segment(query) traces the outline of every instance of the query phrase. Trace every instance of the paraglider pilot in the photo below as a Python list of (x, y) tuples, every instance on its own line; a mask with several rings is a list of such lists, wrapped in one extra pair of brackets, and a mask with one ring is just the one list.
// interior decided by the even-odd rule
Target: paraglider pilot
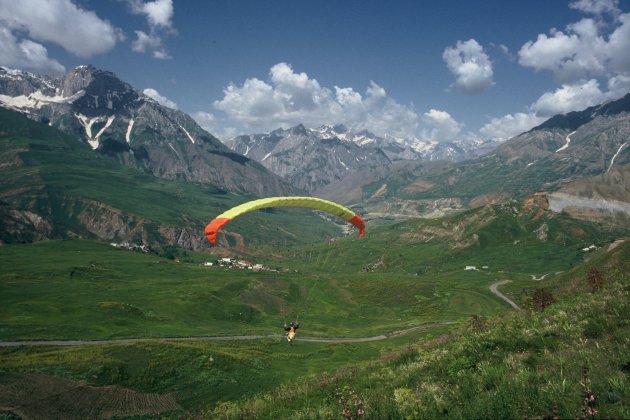
[(299, 327), (299, 324), (296, 320), (296, 322), (291, 322), (288, 326), (285, 321), (284, 328), (284, 330), (288, 332), (286, 336), (288, 341), (291, 346), (292, 342), (295, 336), (296, 331)]

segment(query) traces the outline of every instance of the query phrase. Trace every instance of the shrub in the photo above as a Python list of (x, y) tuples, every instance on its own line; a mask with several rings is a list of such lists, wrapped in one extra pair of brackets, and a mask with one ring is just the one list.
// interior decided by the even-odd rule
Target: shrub
[(588, 338), (593, 338), (593, 339), (601, 337), (604, 332), (607, 328), (607, 322), (603, 319), (590, 319), (584, 329), (584, 336)]
[(532, 301), (532, 306), (538, 309), (543, 310), (551, 304), (555, 303), (555, 299), (550, 291), (544, 288), (538, 288), (534, 290)]
[(597, 268), (593, 267), (588, 271), (587, 276), (588, 282), (591, 288), (593, 293), (594, 293), (602, 287), (605, 281), (600, 271)]

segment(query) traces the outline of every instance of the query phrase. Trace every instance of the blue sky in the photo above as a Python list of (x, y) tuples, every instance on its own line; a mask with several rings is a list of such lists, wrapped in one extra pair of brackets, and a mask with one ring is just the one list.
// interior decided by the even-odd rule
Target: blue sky
[(112, 72), (159, 101), (192, 115), (205, 128), (220, 138), (242, 133), (264, 132), (301, 123), (313, 127), (326, 123), (340, 123), (382, 134), (444, 141), (464, 137), (508, 138), (536, 125), (555, 114), (577, 110), (622, 96), (630, 90), (630, 0), (480, 0), (476, 1), (294, 0), (221, 0), (0, 0), (0, 65), (41, 73), (61, 73), (79, 64), (90, 64)]

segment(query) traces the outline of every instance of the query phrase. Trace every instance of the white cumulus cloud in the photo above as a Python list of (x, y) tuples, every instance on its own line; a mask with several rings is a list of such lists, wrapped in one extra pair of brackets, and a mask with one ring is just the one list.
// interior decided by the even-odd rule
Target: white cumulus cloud
[(0, 64), (9, 68), (24, 70), (45, 74), (60, 74), (65, 72), (65, 67), (55, 60), (49, 57), (46, 48), (42, 45), (27, 39), (21, 41), (17, 40), (10, 30), (0, 27)]
[(132, 50), (136, 52), (143, 53), (147, 51), (147, 50), (151, 50), (154, 58), (163, 59), (167, 59), (171, 58), (167, 51), (163, 47), (163, 43), (162, 38), (153, 34), (147, 34), (144, 32), (139, 30), (135, 30), (136, 38), (132, 43)]
[(172, 18), (174, 13), (174, 9), (172, 0), (156, 0), (145, 3), (141, 0), (130, 0), (129, 4), (133, 13), (146, 16), (147, 19), (150, 25), (156, 27), (165, 27), (167, 28), (172, 26)]
[(494, 84), (492, 63), (480, 44), (474, 38), (464, 42), (458, 40), (454, 47), (447, 47), (444, 51), (442, 56), (449, 70), (456, 78), (454, 86), (463, 93), (473, 95), (481, 93)]
[(460, 133), (463, 126), (462, 124), (457, 122), (448, 112), (434, 109), (430, 109), (429, 111), (423, 114), (422, 119), (425, 127), (422, 130), (422, 137), (429, 140), (446, 141), (456, 139)]
[(601, 17), (584, 18), (567, 26), (564, 31), (553, 29), (547, 34), (539, 34), (536, 40), (526, 42), (519, 51), (519, 63), (524, 66), (532, 68), (537, 71), (550, 71), (560, 83), (574, 83), (580, 80), (596, 77), (609, 78), (621, 74), (630, 74), (630, 13), (621, 14), (616, 2), (588, 0), (572, 3), (573, 7), (583, 12), (600, 13), (607, 11), (613, 12), (615, 16), (614, 23), (606, 23)]
[(153, 99), (162, 105), (174, 109), (178, 109), (177, 104), (173, 101), (162, 95), (156, 90), (152, 88), (147, 88), (142, 91), (145, 95)]
[(518, 52), (519, 63), (536, 71), (549, 71), (559, 85), (556, 89), (544, 93), (533, 103), (527, 107), (527, 111), (493, 119), (480, 129), (480, 133), (489, 137), (506, 138), (528, 130), (554, 115), (583, 110), (606, 101), (617, 99), (630, 92), (630, 13), (622, 13), (617, 0), (575, 0), (570, 3), (569, 7), (583, 13), (590, 15), (566, 26), (564, 30), (552, 29), (546, 34), (538, 34), (536, 39), (525, 43)]
[(288, 63), (279, 63), (271, 67), (268, 82), (255, 78), (247, 78), (241, 86), (232, 83), (224, 89), (224, 97), (214, 102), (215, 108), (223, 112), (237, 125), (244, 125), (246, 130), (272, 130), (279, 127), (287, 127), (301, 123), (312, 127), (327, 123), (342, 123), (354, 128), (371, 130), (377, 134), (390, 134), (404, 136), (413, 136), (418, 126), (418, 116), (411, 106), (402, 105), (387, 96), (385, 89), (372, 82), (363, 95), (350, 87), (341, 87), (335, 86), (331, 89), (320, 85), (318, 81), (304, 73), (295, 72)]
[(70, 0), (57, 0), (53, 1), (39, 0), (22, 1), (10, 0), (0, 0), (0, 27), (11, 31), (24, 41), (50, 42), (59, 45), (69, 52), (79, 57), (87, 58), (110, 51), (122, 37), (122, 32), (107, 21), (98, 17), (94, 12), (80, 8)]
[(214, 114), (206, 112), (201, 111), (193, 114), (192, 115), (193, 118), (202, 128), (220, 139), (228, 139), (236, 136), (238, 131), (233, 127), (227, 127), (223, 126), (219, 120)]
[(573, 111), (581, 110), (600, 103), (608, 99), (608, 95), (601, 91), (599, 87), (599, 83), (594, 79), (573, 84), (565, 84), (553, 91), (544, 93), (530, 108), (539, 116), (544, 117), (550, 117), (559, 114), (564, 114)]
[(608, 89), (608, 96), (612, 99), (619, 98), (630, 92), (630, 74), (622, 74), (610, 78), (607, 83)]
[(518, 113), (506, 115), (500, 118), (494, 118), (488, 123), (483, 126), (479, 131), (483, 137), (498, 140), (506, 140), (524, 132), (528, 131), (532, 128), (540, 124), (546, 120), (546, 118), (537, 116), (532, 112), (526, 113), (520, 112)]
[(618, 0), (577, 0), (570, 3), (569, 7), (583, 12), (598, 15), (606, 13), (610, 13), (616, 15), (620, 13), (620, 10), (618, 4)]
[(172, 20), (174, 13), (173, 0), (158, 0), (146, 2), (139, 0), (127, 0), (133, 14), (145, 16), (149, 29), (149, 34), (141, 30), (135, 30), (136, 38), (132, 43), (132, 50), (136, 52), (143, 53), (150, 50), (154, 58), (161, 59), (171, 59), (170, 55), (164, 46), (164, 38), (176, 32), (173, 26)]
[(550, 35), (539, 34), (536, 41), (529, 41), (521, 47), (519, 54), (519, 63), (526, 67), (530, 67), (538, 71), (545, 70), (551, 71), (560, 83), (570, 83), (590, 76), (606, 74), (607, 53), (606, 42), (600, 34), (597, 23), (592, 19), (583, 19), (578, 22), (567, 26), (566, 32), (553, 30)]

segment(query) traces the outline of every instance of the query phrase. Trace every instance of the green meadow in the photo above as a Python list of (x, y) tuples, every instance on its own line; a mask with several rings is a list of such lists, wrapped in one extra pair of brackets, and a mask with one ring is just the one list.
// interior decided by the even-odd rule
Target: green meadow
[[(66, 240), (0, 247), (2, 321), (0, 331), (3, 340), (79, 339), (88, 340), (143, 337), (173, 337), (272, 334), (280, 334), (283, 321), (299, 318), (309, 336), (332, 337), (362, 337), (382, 334), (432, 322), (457, 322), (473, 314), (496, 315), (505, 309), (505, 305), (490, 293), (488, 288), (497, 276), (491, 273), (462, 271), (423, 276), (386, 272), (332, 274), (282, 270), (275, 272), (259, 272), (221, 267), (205, 267), (198, 263), (180, 263), (154, 255), (118, 249), (107, 244), (78, 240)], [(189, 259), (202, 261), (204, 256), (198, 254)], [(207, 254), (207, 262), (216, 258)]]
[[(544, 315), (528, 318), (533, 290), (544, 285), (560, 300), (584, 289), (584, 272), (593, 262), (606, 257), (610, 242), (628, 232), (612, 231), (560, 214), (534, 218), (528, 209), (515, 202), (511, 205), (482, 208), (446, 219), (409, 221), (375, 228), (360, 240), (354, 237), (301, 245), (258, 245), (248, 258), (278, 270), (258, 272), (202, 264), (217, 258), (211, 254), (180, 250), (180, 262), (159, 256), (114, 248), (108, 244), (84, 240), (65, 240), (0, 246), (0, 340), (95, 340), (144, 338), (148, 341), (75, 346), (36, 346), (0, 347), (0, 384), (15, 375), (37, 374), (80, 381), (98, 388), (107, 385), (158, 395), (173, 395), (180, 408), (164, 415), (195, 413), (211, 417), (334, 417), (343, 410), (334, 401), (339, 393), (368, 395), (373, 417), (432, 417), (445, 407), (463, 417), (491, 415), (491, 411), (460, 411), (458, 401), (482, 385), (486, 404), (501, 413), (489, 391), (502, 389), (508, 367), (492, 368), (492, 363), (516, 356), (523, 370), (532, 364), (543, 372), (550, 352), (578, 337), (524, 338), (525, 344), (516, 341), (522, 325), (540, 330)], [(345, 343), (300, 342), (300, 337), (356, 338), (376, 336), (428, 324), (430, 328), (380, 341)], [(164, 341), (159, 338), (224, 336), (263, 335), (264, 339), (235, 341)], [(513, 308), (490, 292), (491, 284), (510, 279), (500, 290), (526, 310), (514, 319)], [(467, 344), (447, 351), (464, 356), (452, 360), (439, 355), (451, 340), (473, 340), (477, 355), (473, 359)], [(293, 347), (283, 339), (282, 323), (299, 318), (301, 327)], [(602, 271), (619, 282), (627, 280), (619, 263), (623, 258)], [(502, 344), (478, 344), (477, 329), (502, 339)], [(460, 375), (465, 375), (460, 394), (446, 392)], [(478, 369), (488, 369), (490, 385), (477, 384)], [(553, 405), (547, 397), (546, 406), (531, 407), (536, 414), (552, 413)], [(436, 407), (421, 399), (424, 391), (439, 395)], [(427, 370), (419, 355), (436, 359), (439, 367)], [(523, 409), (506, 405), (505, 412), (518, 417)], [(593, 243), (599, 249), (587, 254), (581, 249)], [(509, 392), (519, 393), (525, 382), (518, 382)], [(552, 272), (544, 283), (531, 279)], [(538, 233), (543, 224), (547, 225), (543, 241)], [(573, 402), (562, 409), (567, 413), (575, 408)], [(286, 395), (296, 393), (296, 400), (287, 402)], [(490, 356), (499, 348), (504, 356)], [(580, 375), (572, 371), (571, 381)]]
[[(441, 412), (463, 417), (492, 417), (491, 413), (510, 413), (507, 417), (522, 416), (522, 409), (508, 404), (502, 409), (490, 392), (522, 392), (529, 376), (521, 376), (517, 385), (510, 384), (505, 360), (515, 356), (521, 369), (540, 369), (542, 381), (553, 373), (545, 371), (550, 351), (569, 344), (580, 335), (552, 338), (521, 332), (520, 327), (541, 329), (544, 314), (529, 318), (534, 290), (546, 286), (559, 302), (585, 288), (584, 274), (593, 261), (606, 258), (609, 244), (627, 234), (513, 201), (505, 205), (488, 206), (439, 220), (412, 220), (369, 227), (363, 240), (352, 231), (346, 238), (325, 234), (317, 215), (309, 222), (300, 211), (270, 211), (244, 216), (229, 226), (253, 244), (245, 258), (275, 270), (262, 272), (204, 265), (217, 259), (218, 254), (178, 249), (169, 257), (114, 248), (106, 243), (86, 239), (56, 240), (0, 246), (0, 341), (146, 339), (140, 342), (117, 342), (71, 346), (34, 346), (0, 347), (0, 387), (36, 374), (39, 381), (72, 380), (95, 387), (89, 392), (140, 392), (174, 398), (180, 408), (162, 413), (174, 416), (192, 413), (210, 417), (314, 418), (339, 416), (343, 411), (334, 401), (352, 399), (359, 390), (368, 402), (373, 417), (434, 417)], [(171, 205), (153, 211), (131, 201), (120, 202), (145, 217), (166, 223), (188, 213), (200, 220), (206, 210), (237, 201), (233, 196), (195, 194), (196, 187), (153, 180), (138, 183), (137, 193)], [(101, 175), (117, 179), (97, 166), (108, 162), (85, 163), (93, 170), (91, 181), (60, 177), (65, 163), (49, 161), (41, 175), (50, 191), (59, 188), (66, 194), (110, 201), (115, 190), (95, 188)], [(306, 341), (299, 338), (361, 338), (385, 335), (423, 325), (428, 328), (379, 341), (332, 343)], [(456, 407), (471, 395), (483, 395), (492, 411), (463, 411)], [(524, 309), (513, 321), (514, 309), (490, 291), (490, 285), (507, 280), (500, 290)], [(283, 337), (283, 323), (299, 319), (301, 327), (292, 347)], [(542, 416), (554, 412), (548, 393), (545, 401), (531, 411)], [(212, 341), (194, 337), (264, 336), (259, 339)], [(619, 337), (600, 333), (618, 348), (605, 357), (619, 358)], [(619, 389), (615, 395), (626, 396), (625, 379), (611, 371)], [(487, 330), (493, 340), (481, 345), (473, 333)], [(602, 268), (608, 278), (621, 282), (628, 276)], [(264, 239), (275, 229), (285, 231), (274, 243)], [(442, 398), (433, 405), (423, 399), (426, 391)], [(620, 267), (619, 258), (598, 264)], [(426, 368), (424, 358), (437, 361), (436, 368)], [(576, 408), (570, 404), (560, 410), (565, 414)], [(609, 320), (592, 327), (596, 334)], [(626, 333), (623, 325), (614, 324), (621, 335)], [(285, 401), (288, 394), (297, 394), (295, 400)], [(549, 273), (543, 282), (532, 280)], [(137, 413), (121, 409), (121, 415)], [(595, 244), (593, 252), (582, 249)], [(159, 340), (176, 337), (182, 341)]]
[[(616, 247), (597, 251), (588, 261), (542, 284), (557, 296), (557, 301), (543, 309), (513, 311), (492, 319), (478, 317), (433, 340), (410, 340), (408, 345), (378, 359), (337, 370), (333, 376), (324, 372), (235, 403), (223, 403), (204, 413), (208, 418), (409, 418), (428, 419), (443, 418), (630, 418), (630, 242)], [(587, 272), (593, 269), (601, 273), (604, 283), (596, 290), (592, 289)]]

